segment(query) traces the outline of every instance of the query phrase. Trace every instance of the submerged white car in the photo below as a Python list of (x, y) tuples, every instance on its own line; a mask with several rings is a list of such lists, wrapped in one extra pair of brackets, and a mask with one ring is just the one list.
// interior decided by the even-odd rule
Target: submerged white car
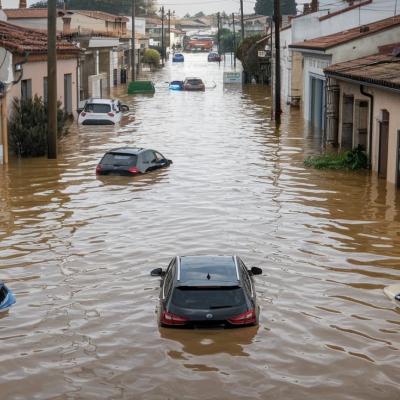
[(108, 99), (88, 99), (79, 115), (78, 122), (83, 125), (113, 125), (117, 123), (121, 120), (122, 114), (125, 111), (129, 111), (129, 106), (121, 104), (120, 100)]

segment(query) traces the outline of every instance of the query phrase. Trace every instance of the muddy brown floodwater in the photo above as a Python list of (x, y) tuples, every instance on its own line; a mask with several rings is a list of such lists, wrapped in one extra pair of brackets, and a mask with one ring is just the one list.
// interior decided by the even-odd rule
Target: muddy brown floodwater
[[(281, 129), (276, 131), (270, 121), (270, 96), (266, 87), (223, 88), (222, 65), (207, 63), (205, 54), (188, 55), (183, 65), (169, 65), (154, 77), (159, 87), (154, 97), (127, 97), (123, 88), (117, 95), (132, 108), (119, 127), (72, 127), (71, 132), (61, 143), (58, 161), (44, 159), (12, 160), (8, 168), (0, 168), (0, 277), (16, 292), (17, 304), (6, 314), (0, 316), (0, 399), (227, 399), (400, 399), (400, 309), (383, 295), (382, 287), (400, 281), (400, 192), (366, 173), (316, 171), (303, 166), (304, 157), (319, 150), (318, 136), (306, 128), (299, 111), (286, 109)], [(151, 268), (165, 266), (175, 254), (239, 254), (249, 266), (262, 266), (264, 274), (257, 278), (257, 293), (262, 309), (259, 328), (233, 330), (189, 331), (158, 329), (155, 312), (160, 282), (149, 275)], [(95, 165), (105, 150), (122, 145), (146, 146), (159, 150), (175, 162), (169, 169), (135, 178), (95, 176)], [(163, 81), (197, 75), (218, 86), (203, 93), (168, 92)]]

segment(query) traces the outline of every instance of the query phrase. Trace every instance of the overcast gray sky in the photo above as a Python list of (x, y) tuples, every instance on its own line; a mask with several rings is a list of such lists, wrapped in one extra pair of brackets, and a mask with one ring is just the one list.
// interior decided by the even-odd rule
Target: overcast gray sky
[[(159, 5), (164, 5), (168, 9), (174, 10), (178, 16), (182, 16), (189, 12), (192, 15), (197, 12), (202, 11), (206, 14), (214, 13), (220, 11), (220, 12), (224, 11), (228, 13), (238, 12), (240, 8), (240, 1), (238, 0), (166, 0), (157, 0)], [(243, 0), (244, 8), (245, 14), (254, 13), (254, 8), (255, 0)]]

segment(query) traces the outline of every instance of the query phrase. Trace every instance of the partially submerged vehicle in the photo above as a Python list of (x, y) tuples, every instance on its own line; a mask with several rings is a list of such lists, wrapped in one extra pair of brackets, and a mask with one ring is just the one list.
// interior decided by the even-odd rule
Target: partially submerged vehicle
[(105, 99), (91, 98), (86, 101), (84, 106), (78, 117), (78, 123), (85, 125), (113, 125), (121, 121), (122, 112), (129, 111), (129, 106), (121, 104), (120, 100), (110, 99)]
[(205, 85), (202, 79), (195, 77), (189, 77), (184, 80), (183, 87), (185, 91), (205, 91)]
[(184, 82), (179, 80), (174, 80), (169, 83), (169, 89), (172, 90), (182, 91), (183, 89)]
[(173, 56), (172, 61), (175, 62), (184, 62), (184, 55), (180, 53), (175, 53)]
[(253, 276), (262, 274), (262, 269), (255, 267), (248, 269), (238, 256), (178, 256), (173, 258), (165, 271), (161, 268), (151, 270), (151, 276), (161, 276), (161, 286), (159, 298), (158, 319), (160, 325), (166, 327), (208, 327), (212, 326), (229, 327), (235, 327), (257, 325), (259, 318), (259, 306), (257, 302)]
[(96, 175), (125, 175), (130, 176), (148, 172), (167, 167), (172, 164), (172, 161), (166, 158), (160, 152), (150, 149), (144, 148), (123, 147), (110, 150), (103, 156), (96, 168)]
[(221, 55), (220, 55), (216, 52), (210, 52), (208, 55), (208, 62), (220, 62), (221, 60)]
[(0, 282), (0, 312), (3, 312), (8, 310), (16, 301), (15, 297), (11, 290), (4, 283)]

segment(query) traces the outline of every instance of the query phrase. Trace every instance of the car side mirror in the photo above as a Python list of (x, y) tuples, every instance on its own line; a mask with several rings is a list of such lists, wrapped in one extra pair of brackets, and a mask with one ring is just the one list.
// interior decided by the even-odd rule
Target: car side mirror
[(248, 271), (253, 275), (261, 275), (262, 273), (262, 269), (258, 267), (252, 267), (251, 270)]
[(126, 112), (129, 111), (129, 106), (122, 104), (120, 105), (120, 109), (122, 112)]
[(151, 271), (151, 276), (155, 276), (162, 277), (165, 273), (162, 268), (156, 268)]

